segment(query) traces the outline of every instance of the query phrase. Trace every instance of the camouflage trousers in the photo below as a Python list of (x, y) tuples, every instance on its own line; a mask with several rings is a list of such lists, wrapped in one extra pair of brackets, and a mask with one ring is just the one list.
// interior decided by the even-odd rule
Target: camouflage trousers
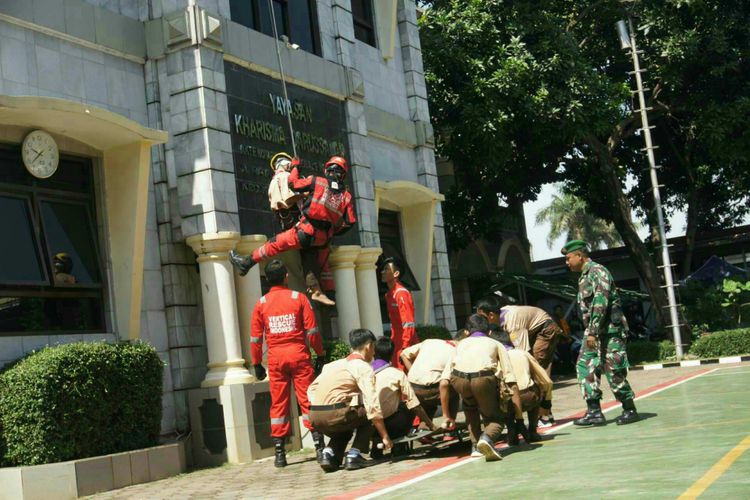
[(621, 402), (635, 397), (631, 387), (626, 378), (629, 365), (627, 358), (625, 341), (619, 336), (605, 335), (598, 339), (596, 348), (588, 348), (584, 339), (576, 366), (578, 379), (584, 399), (589, 400), (598, 400), (602, 399), (601, 380), (602, 369), (617, 400)]

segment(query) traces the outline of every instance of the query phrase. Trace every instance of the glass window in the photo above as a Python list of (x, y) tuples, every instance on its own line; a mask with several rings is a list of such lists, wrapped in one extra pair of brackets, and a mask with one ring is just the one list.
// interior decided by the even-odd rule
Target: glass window
[(374, 47), (376, 46), (371, 0), (351, 0), (354, 29), (355, 38)]
[(39, 248), (32, 220), (29, 201), (27, 199), (7, 196), (0, 196), (0, 213), (2, 217), (0, 226), (5, 242), (0, 247), (0, 282), (12, 284), (42, 284), (46, 282), (46, 278), (40, 258)]
[(0, 297), (0, 333), (7, 332), (48, 332), (71, 331), (91, 331), (100, 332), (104, 331), (101, 298), (97, 296), (87, 297), (78, 296), (58, 297), (46, 297), (42, 296), (26, 297)]
[[(270, 0), (273, 9), (277, 32), (278, 36), (286, 35), (291, 43), (295, 43), (303, 50), (320, 55), (319, 36), (316, 15), (316, 5), (314, 0)], [(269, 4), (269, 0), (230, 0), (230, 14), (233, 21), (273, 37), (273, 29)]]

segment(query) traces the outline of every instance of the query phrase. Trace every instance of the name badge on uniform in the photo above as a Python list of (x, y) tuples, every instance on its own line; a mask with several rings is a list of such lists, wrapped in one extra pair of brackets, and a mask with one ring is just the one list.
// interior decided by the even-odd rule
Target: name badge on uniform
[(332, 181), (331, 184), (331, 188), (334, 190), (338, 190), (339, 188), (338, 182), (334, 181)]

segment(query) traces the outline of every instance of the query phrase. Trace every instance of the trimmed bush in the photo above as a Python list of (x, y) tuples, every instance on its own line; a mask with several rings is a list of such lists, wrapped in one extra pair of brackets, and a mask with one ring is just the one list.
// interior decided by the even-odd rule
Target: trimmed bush
[(750, 328), (719, 331), (700, 337), (690, 348), (690, 353), (701, 358), (707, 358), (750, 354)]
[[(323, 342), (327, 355), (328, 362), (329, 362), (344, 358), (349, 355), (351, 351), (349, 347), (345, 342), (338, 340), (324, 340)], [(315, 360), (317, 356), (313, 350), (311, 354), (313, 361)]]
[(160, 431), (163, 363), (150, 345), (140, 342), (115, 344), (82, 342), (46, 348), (28, 356), (0, 375), (0, 464), (7, 466), (32, 465), (64, 461), (137, 449), (157, 445)]
[(437, 339), (450, 340), (453, 338), (450, 331), (443, 326), (437, 325), (418, 325), (416, 328), (416, 332), (418, 337), (421, 342), (428, 339)]
[(649, 362), (663, 361), (674, 357), (676, 354), (675, 345), (670, 341), (665, 340), (660, 342), (646, 341), (638, 341), (628, 342), (626, 346), (627, 350), (629, 365), (636, 365)]

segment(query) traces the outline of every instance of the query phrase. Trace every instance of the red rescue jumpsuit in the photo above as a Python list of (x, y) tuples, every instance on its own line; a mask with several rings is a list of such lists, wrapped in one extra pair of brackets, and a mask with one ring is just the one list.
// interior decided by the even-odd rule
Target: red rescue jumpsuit
[(394, 345), (394, 353), (391, 365), (402, 370), (404, 369), (400, 356), (402, 350), (415, 344), (419, 343), (415, 328), (415, 310), (411, 293), (402, 284), (397, 281), (394, 287), (385, 294), (385, 298), (387, 306), (389, 318), (391, 323), (391, 339)]
[(325, 291), (335, 290), (335, 286), (328, 262), (330, 251), (329, 242), (335, 234), (342, 234), (351, 228), (357, 221), (352, 201), (352, 195), (346, 190), (335, 192), (329, 188), (328, 180), (324, 177), (309, 176), (300, 180), (298, 170), (295, 166), (289, 177), (289, 185), (292, 190), (302, 193), (312, 193), (304, 200), (301, 210), (302, 216), (295, 226), (278, 234), (252, 253), (252, 259), (256, 262), (272, 257), (284, 251), (311, 247), (317, 249), (317, 263), (320, 269), (320, 286)]
[(319, 356), (324, 352), (322, 342), (310, 303), (305, 295), (282, 286), (274, 286), (268, 293), (259, 299), (254, 308), (251, 323), (251, 357), (253, 365), (260, 364), (262, 360), (262, 349), (264, 332), (268, 350), (268, 369), (270, 392), (272, 401), (270, 411), (271, 437), (283, 437), (291, 434), (290, 413), (290, 385), (293, 381), (297, 399), (302, 411), (304, 425), (312, 430), (308, 420), (309, 406), (307, 391), (315, 377), (309, 350), (310, 345)]

